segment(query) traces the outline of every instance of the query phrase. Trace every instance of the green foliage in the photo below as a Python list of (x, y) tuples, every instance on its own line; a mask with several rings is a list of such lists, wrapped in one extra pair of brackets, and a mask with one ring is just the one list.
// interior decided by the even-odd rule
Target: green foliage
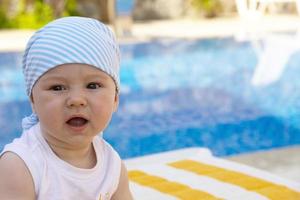
[(221, 0), (192, 0), (191, 2), (193, 7), (194, 7), (198, 10), (202, 12), (203, 12), (206, 17), (214, 17), (218, 15), (222, 10), (222, 5), (220, 1)]
[(21, 9), (16, 16), (11, 19), (11, 26), (17, 28), (27, 28), (36, 29), (41, 27), (50, 21), (54, 19), (53, 15), (53, 11), (51, 7), (50, 6), (39, 1), (36, 1), (34, 5), (34, 9), (31, 11), (25, 11), (25, 7), (21, 7)]
[(77, 4), (76, 0), (67, 0), (65, 8), (64, 16), (78, 16), (79, 14), (79, 12), (77, 10)]
[[(33, 8), (29, 10), (29, 9), (26, 8), (24, 0), (19, 0), (17, 7), (17, 13), (9, 18), (8, 15), (5, 11), (6, 9), (2, 7), (2, 9), (0, 6), (0, 28), (10, 28), (31, 29), (37, 29), (43, 26), (54, 19), (54, 12), (52, 8), (42, 0), (35, 0), (34, 3)], [(76, 0), (67, 0), (65, 7), (65, 9), (63, 15), (65, 16), (69, 16), (80, 15), (77, 11), (77, 5)]]
[(5, 13), (3, 8), (0, 8), (0, 28), (7, 28), (11, 25), (9, 25), (9, 20), (6, 15), (6, 13)]

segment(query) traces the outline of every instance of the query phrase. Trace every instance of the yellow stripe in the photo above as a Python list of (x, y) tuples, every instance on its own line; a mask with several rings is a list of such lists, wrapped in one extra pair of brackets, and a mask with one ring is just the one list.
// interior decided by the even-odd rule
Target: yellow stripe
[(130, 180), (135, 182), (141, 185), (149, 187), (157, 190), (163, 193), (165, 193), (176, 197), (183, 200), (192, 200), (190, 199), (197, 200), (212, 200), (221, 199), (216, 197), (215, 197), (210, 194), (207, 193), (202, 191), (193, 189), (188, 186), (184, 185), (180, 183), (169, 181), (163, 178), (157, 176), (151, 175), (148, 174), (138, 170), (132, 170), (128, 172), (129, 178)]
[(287, 188), (286, 186), (280, 185), (263, 180), (259, 178), (254, 177), (238, 172), (218, 167), (211, 165), (206, 164), (191, 160), (183, 160), (167, 164), (176, 168), (185, 170), (201, 175), (207, 176), (216, 179), (245, 188), (245, 189), (256, 192), (273, 200), (293, 200), (300, 199), (300, 193), (291, 189)]

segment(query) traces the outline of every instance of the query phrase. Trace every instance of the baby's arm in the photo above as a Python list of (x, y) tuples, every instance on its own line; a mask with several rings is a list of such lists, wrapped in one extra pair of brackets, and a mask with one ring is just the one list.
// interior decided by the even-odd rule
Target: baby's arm
[(112, 200), (133, 200), (133, 198), (129, 188), (129, 181), (128, 177), (127, 170), (124, 163), (122, 161), (121, 172), (119, 183), (117, 190), (112, 197)]
[(15, 154), (11, 152), (5, 152), (0, 159), (0, 200), (34, 200), (35, 196), (34, 185), (32, 177), (28, 169), (22, 159)]

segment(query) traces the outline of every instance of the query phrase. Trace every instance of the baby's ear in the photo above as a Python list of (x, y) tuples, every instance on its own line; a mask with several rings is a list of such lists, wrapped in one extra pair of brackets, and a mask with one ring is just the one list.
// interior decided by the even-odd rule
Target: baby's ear
[(30, 102), (33, 103), (33, 96), (31, 92), (30, 98)]
[(115, 94), (114, 105), (113, 112), (116, 112), (118, 108), (119, 102), (119, 94), (117, 93)]
[(34, 104), (33, 95), (31, 94), (29, 99), (30, 99), (31, 108), (34, 113), (35, 113)]

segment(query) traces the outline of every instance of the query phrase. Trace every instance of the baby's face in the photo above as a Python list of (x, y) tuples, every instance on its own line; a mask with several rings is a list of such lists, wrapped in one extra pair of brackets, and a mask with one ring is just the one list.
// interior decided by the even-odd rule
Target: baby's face
[(110, 76), (98, 69), (88, 65), (80, 64), (65, 64), (52, 69), (44, 74), (37, 82), (32, 89), (32, 108), (39, 117), (42, 133), (49, 143), (53, 145), (66, 145), (71, 148), (89, 144), (95, 135), (106, 128), (111, 118), (113, 112), (117, 109), (118, 103), (118, 97), (115, 84), (113, 80)]

